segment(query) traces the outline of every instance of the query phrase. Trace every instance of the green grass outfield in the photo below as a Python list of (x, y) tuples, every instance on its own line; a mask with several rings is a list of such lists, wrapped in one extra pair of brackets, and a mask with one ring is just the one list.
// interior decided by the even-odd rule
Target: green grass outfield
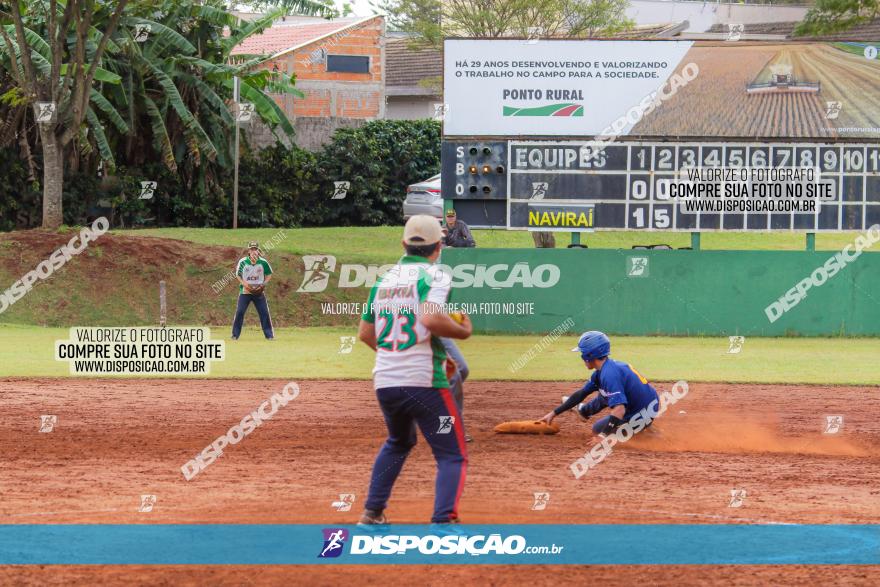
[[(297, 254), (330, 254), (349, 262), (384, 263), (399, 257), (401, 253), (402, 228), (393, 226), (375, 227), (288, 228), (242, 229), (235, 230), (221, 229), (168, 228), (112, 231), (117, 234), (179, 239), (209, 245), (224, 245), (244, 248), (250, 239), (269, 244), (275, 237), (277, 250)], [(779, 232), (720, 232), (702, 234), (701, 250), (805, 250), (805, 237), (803, 233)], [(667, 244), (675, 248), (690, 246), (690, 233), (649, 233), (632, 231), (593, 232), (582, 236), (582, 242), (593, 248), (629, 249), (634, 245)], [(480, 248), (534, 248), (531, 235), (524, 231), (499, 230), (474, 230), (474, 238)], [(838, 250), (854, 241), (856, 233), (817, 233), (816, 250)], [(569, 233), (558, 233), (556, 246), (563, 249), (571, 242)]]
[[(683, 379), (688, 381), (721, 382), (844, 384), (880, 384), (876, 360), (880, 353), (880, 339), (747, 338), (741, 354), (728, 354), (728, 339), (722, 338), (624, 337), (613, 337), (613, 357), (630, 362), (645, 376), (658, 381)], [(279, 329), (275, 342), (265, 341), (257, 328), (247, 328), (239, 341), (228, 340), (228, 330), (214, 328), (212, 337), (226, 339), (227, 359), (213, 364), (210, 376), (229, 378), (370, 379), (374, 353), (359, 342), (351, 354), (339, 354), (340, 337), (354, 335), (351, 329), (333, 328)], [(470, 364), (472, 380), (536, 380), (573, 382), (585, 380), (588, 374), (578, 356), (569, 350), (575, 345), (574, 335), (567, 335), (544, 346), (540, 336), (496, 336), (478, 335), (460, 345)], [(54, 361), (54, 342), (68, 338), (69, 329), (11, 325), (0, 325), (0, 377), (69, 377), (68, 363)], [(534, 348), (534, 355), (522, 368), (513, 371), (508, 367)]]

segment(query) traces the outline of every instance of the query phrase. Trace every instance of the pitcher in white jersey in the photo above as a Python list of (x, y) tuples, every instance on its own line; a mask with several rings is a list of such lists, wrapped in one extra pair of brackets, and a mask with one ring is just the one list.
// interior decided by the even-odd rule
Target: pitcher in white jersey
[(472, 333), (472, 324), (465, 315), (461, 325), (447, 315), (444, 307), (449, 294), (450, 280), (435, 263), (440, 253), (441, 230), (437, 219), (426, 215), (416, 215), (407, 222), (402, 243), (407, 254), (375, 284), (370, 293), (368, 307), (361, 317), (359, 339), (376, 351), (374, 386), (389, 434), (375, 461), (365, 508), (359, 525), (387, 524), (384, 512), (393, 486), (417, 438), (416, 426), (431, 446), (437, 465), (435, 504), (431, 523), (457, 523), (459, 502), (465, 481), (467, 454), (461, 413), (450, 391), (446, 373), (447, 356), (440, 338), (467, 339)]

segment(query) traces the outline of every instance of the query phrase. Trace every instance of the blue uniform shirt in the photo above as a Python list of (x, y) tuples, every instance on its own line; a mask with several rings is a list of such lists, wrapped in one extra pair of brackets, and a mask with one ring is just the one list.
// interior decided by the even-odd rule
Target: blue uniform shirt
[(624, 418), (626, 421), (656, 400), (658, 403), (651, 408), (655, 413), (659, 406), (659, 398), (655, 389), (649, 384), (647, 380), (626, 363), (608, 358), (599, 370), (595, 371), (585, 385), (575, 395), (581, 395), (585, 396), (595, 391), (599, 393), (598, 399), (605, 407), (612, 408), (623, 403), (626, 407)]

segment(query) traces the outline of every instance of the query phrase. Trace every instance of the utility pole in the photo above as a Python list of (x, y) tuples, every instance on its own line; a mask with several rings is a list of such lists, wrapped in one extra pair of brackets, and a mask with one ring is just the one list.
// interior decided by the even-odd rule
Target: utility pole
[(238, 229), (238, 195), (239, 173), (239, 150), (240, 128), (240, 80), (238, 76), (234, 76), (234, 83), (235, 124), (234, 153), (234, 173), (233, 196), (233, 216), (232, 229)]
[[(233, 80), (233, 96), (235, 115), (234, 161), (233, 205), (233, 214), (232, 229), (238, 229), (238, 193), (239, 171), (239, 148), (240, 126), (240, 79), (236, 75)], [(235, 0), (229, 0), (229, 11), (232, 12), (235, 8)]]

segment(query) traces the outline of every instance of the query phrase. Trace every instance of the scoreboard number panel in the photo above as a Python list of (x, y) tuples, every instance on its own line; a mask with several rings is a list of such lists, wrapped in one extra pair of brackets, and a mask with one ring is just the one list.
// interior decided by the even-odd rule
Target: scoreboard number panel
[[(453, 200), (473, 200), (473, 204), (496, 210), (506, 218), (507, 228), (525, 230), (619, 230), (699, 232), (704, 231), (800, 231), (815, 232), (865, 229), (880, 220), (880, 145), (855, 143), (661, 142), (620, 140), (602, 145), (594, 141), (502, 140), (460, 139), (443, 141), (442, 197)], [(687, 177), (688, 169), (715, 168), (816, 168), (834, 197), (817, 203), (816, 212), (687, 211), (681, 200), (670, 196), (670, 183)], [(541, 218), (559, 218), (563, 225), (539, 228), (529, 225), (528, 202), (543, 204), (531, 209), (551, 211)], [(584, 206), (592, 206), (592, 224), (585, 228), (582, 213)], [(567, 226), (563, 221), (572, 217), (568, 212), (575, 212), (578, 226)]]
[[(524, 225), (522, 202), (539, 200), (546, 205), (594, 205), (594, 224), (587, 230), (693, 231), (820, 231), (863, 230), (880, 217), (880, 145), (868, 144), (709, 142), (672, 142), (616, 141), (603, 148), (591, 141), (508, 141), (507, 183), (508, 229), (537, 229)], [(697, 168), (816, 168), (833, 197), (816, 203), (816, 212), (685, 211), (682, 200), (670, 197), (670, 183), (686, 178), (687, 170)], [(556, 227), (560, 230), (584, 230), (576, 227)]]
[(514, 200), (570, 200), (574, 201), (587, 200), (620, 201), (624, 202), (626, 198), (627, 178), (623, 175), (598, 175), (575, 172), (565, 173), (532, 172), (527, 174), (511, 174), (510, 185), (508, 191)]
[(866, 177), (865, 198), (866, 202), (873, 203), (880, 203), (880, 175), (867, 175)]

